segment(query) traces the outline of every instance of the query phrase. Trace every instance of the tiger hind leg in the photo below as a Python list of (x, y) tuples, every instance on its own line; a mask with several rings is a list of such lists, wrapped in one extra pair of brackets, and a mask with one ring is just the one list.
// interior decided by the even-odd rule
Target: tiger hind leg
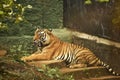
[(69, 68), (82, 68), (87, 67), (87, 64), (73, 64), (75, 65), (70, 65)]

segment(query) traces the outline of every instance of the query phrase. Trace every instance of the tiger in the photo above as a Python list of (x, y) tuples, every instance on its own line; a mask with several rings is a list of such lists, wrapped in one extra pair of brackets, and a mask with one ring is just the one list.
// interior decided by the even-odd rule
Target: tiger
[(33, 40), (34, 44), (39, 48), (39, 50), (29, 56), (25, 56), (20, 59), (26, 62), (28, 61), (43, 60), (61, 60), (65, 61), (66, 65), (70, 68), (83, 68), (93, 66), (104, 66), (106, 68), (115, 75), (119, 75), (118, 73), (114, 72), (112, 68), (108, 67), (110, 66), (106, 64), (98, 58), (96, 56), (91, 50), (85, 47), (78, 45), (76, 45), (72, 43), (65, 42), (61, 40), (56, 36), (52, 33), (52, 30), (46, 29), (41, 29), (37, 28), (34, 33)]

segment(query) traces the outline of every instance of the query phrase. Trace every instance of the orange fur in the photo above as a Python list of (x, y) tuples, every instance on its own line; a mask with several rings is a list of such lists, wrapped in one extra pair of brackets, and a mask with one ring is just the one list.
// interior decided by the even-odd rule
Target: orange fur
[[(53, 35), (53, 34), (46, 30), (46, 31), (49, 35), (50, 36), (50, 40), (48, 41), (49, 45), (44, 47), (43, 49), (42, 47), (42, 52), (40, 51), (38, 51), (29, 56), (22, 57), (21, 60), (25, 61), (38, 60), (44, 60), (42, 59), (47, 60), (53, 59), (52, 58), (52, 56), (56, 54), (54, 54), (55, 52), (61, 44), (61, 40), (60, 42), (59, 39)], [(37, 30), (36, 29), (35, 34), (33, 38), (33, 40), (35, 40), (39, 39), (39, 37), (38, 32), (41, 30)], [(50, 42), (50, 43), (49, 44), (49, 42)]]
[[(66, 58), (67, 56), (68, 55), (65, 55), (70, 53), (70, 55), (76, 55), (77, 61), (71, 60), (71, 64), (79, 64), (84, 65), (84, 63), (86, 67), (87, 64), (92, 65), (98, 65), (100, 61), (99, 60), (89, 49), (76, 45), (70, 43), (64, 42), (63, 42), (60, 40), (55, 36), (48, 30), (44, 29), (46, 30), (42, 30), (38, 29), (35, 32), (35, 34), (33, 38), (34, 41), (39, 41), (40, 37), (39, 32), (40, 32), (44, 31), (46, 34), (47, 40), (44, 42), (42, 48), (41, 46), (41, 51), (38, 51), (29, 56), (22, 57), (21, 60), (27, 61), (36, 60), (49, 60), (54, 59), (59, 56), (63, 56), (63, 54)], [(82, 67), (84, 67), (83, 65)]]
[(69, 61), (69, 64), (68, 64), (70, 68), (83, 67), (92, 66), (96, 66), (101, 65), (105, 67), (111, 72), (115, 75), (115, 74), (118, 75), (120, 74), (114, 72), (109, 66), (109, 65), (106, 64), (102, 62), (88, 49), (81, 46), (75, 45), (70, 43), (64, 42), (59, 39), (54, 35), (53, 36), (52, 32), (46, 29), (42, 30), (41, 29), (37, 29), (35, 32), (35, 34), (33, 38), (34, 42), (39, 46), (37, 47), (41, 50), (36, 51), (36, 52), (29, 56), (25, 56), (20, 59), (24, 61), (40, 60), (49, 60), (54, 59), (56, 60), (61, 59), (68, 63)]

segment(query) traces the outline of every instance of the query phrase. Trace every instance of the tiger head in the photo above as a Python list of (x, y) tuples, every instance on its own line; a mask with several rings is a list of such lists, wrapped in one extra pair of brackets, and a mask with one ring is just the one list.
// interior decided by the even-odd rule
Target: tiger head
[(37, 28), (34, 34), (33, 40), (35, 45), (39, 46), (37, 47), (42, 47), (47, 45), (50, 44), (51, 40), (51, 37), (52, 33), (51, 32), (52, 30), (45, 29), (41, 29)]

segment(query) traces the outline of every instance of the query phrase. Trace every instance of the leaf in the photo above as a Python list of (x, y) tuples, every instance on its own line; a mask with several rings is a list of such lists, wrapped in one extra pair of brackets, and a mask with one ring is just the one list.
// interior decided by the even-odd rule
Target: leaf
[(42, 72), (44, 72), (44, 70), (39, 68), (38, 67), (37, 71)]
[(116, 18), (112, 20), (113, 25), (114, 24), (118, 24), (120, 22), (118, 18), (117, 20)]
[(109, 0), (96, 0), (99, 2), (109, 2)]
[(5, 13), (2, 11), (0, 11), (0, 15), (3, 15)]
[(91, 0), (86, 0), (85, 3), (86, 4), (91, 4), (92, 3)]
[(31, 9), (33, 7), (31, 5), (27, 5), (27, 8)]

